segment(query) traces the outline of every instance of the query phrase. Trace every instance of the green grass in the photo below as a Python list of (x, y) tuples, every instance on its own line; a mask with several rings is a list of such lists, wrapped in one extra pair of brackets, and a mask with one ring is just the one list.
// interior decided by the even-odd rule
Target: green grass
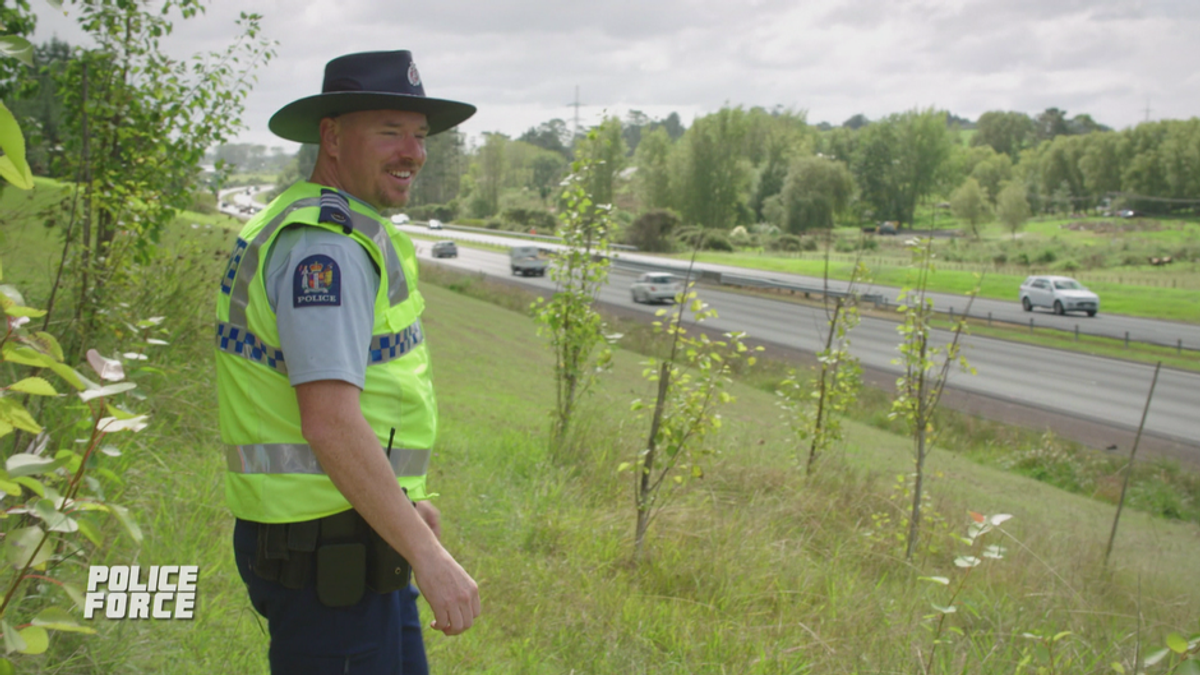
[[(458, 638), (427, 635), (433, 670), (450, 673), (920, 673), (915, 655), (928, 653), (930, 603), (948, 599), (947, 588), (918, 580), (920, 576), (962, 577), (949, 534), (966, 531), (966, 510), (1013, 513), (1005, 560), (988, 560), (975, 570), (950, 625), (963, 631), (941, 646), (935, 672), (1012, 673), (1032, 643), (1019, 637), (1026, 631), (1072, 631), (1061, 649), (1081, 659), (1069, 672), (1105, 672), (1112, 661), (1130, 667), (1140, 620), (1144, 653), (1171, 631), (1193, 630), (1200, 605), (1200, 527), (1125, 511), (1110, 579), (1103, 580), (1098, 564), (1111, 522), (1113, 506), (939, 449), (930, 458), (929, 536), (911, 565), (898, 556), (911, 443), (871, 424), (847, 421), (848, 438), (808, 481), (797, 468), (796, 449), (769, 392), (737, 382), (705, 478), (685, 488), (650, 530), (648, 561), (630, 563), (634, 517), (630, 477), (615, 470), (643, 444), (648, 422), (628, 413), (631, 399), (651, 397), (653, 385), (642, 378), (641, 354), (622, 350), (580, 413), (566, 460), (551, 462), (546, 441), (553, 395), (552, 358), (526, 315), (428, 283), (439, 274), (427, 267), (421, 272), (428, 305), (424, 323), (434, 363), (443, 428), (429, 479), (444, 515), (446, 544), (480, 583), (485, 613), (476, 627)], [(132, 278), (126, 290), (131, 316), (163, 307), (172, 342), (150, 363), (164, 373), (134, 373), (148, 399), (133, 406), (153, 413), (153, 426), (122, 445), (123, 455), (105, 465), (125, 475), (117, 500), (134, 507), (147, 537), (140, 547), (121, 537), (100, 559), (113, 563), (201, 565), (197, 618), (191, 622), (97, 622), (99, 637), (57, 636), (50, 656), (18, 658), (19, 672), (264, 673), (267, 639), (246, 599), (228, 551), (232, 521), (223, 505), (211, 351), (211, 299), (222, 265), (200, 248), (171, 249), (148, 274), (153, 285)], [(189, 222), (172, 232), (172, 247), (192, 243)], [(195, 261), (196, 268), (181, 266), (173, 254)], [(121, 349), (114, 333), (102, 350)], [(525, 307), (525, 298), (508, 298), (509, 307)], [(448, 280), (461, 288), (479, 281)]]
[[(1141, 286), (1124, 283), (1120, 273), (1108, 273), (1104, 276), (1114, 281), (1096, 281), (1091, 278), (1099, 275), (1072, 273), (1101, 297), (1103, 311), (1109, 313), (1193, 322), (1200, 322), (1200, 294), (1194, 288), (1172, 288)], [(929, 292), (964, 294), (974, 289), (979, 272), (985, 272), (980, 292), (980, 297), (1016, 301), (1017, 289), (1028, 274), (998, 273), (990, 271), (989, 267), (939, 263), (937, 271), (929, 278)], [(825, 263), (822, 254), (725, 253), (703, 252), (696, 257), (699, 262), (818, 277), (825, 274)], [(912, 271), (903, 259), (869, 254), (863, 257), (874, 284), (900, 287), (913, 283)], [(832, 258), (829, 274), (832, 279), (849, 280), (853, 267), (853, 255), (843, 254)]]

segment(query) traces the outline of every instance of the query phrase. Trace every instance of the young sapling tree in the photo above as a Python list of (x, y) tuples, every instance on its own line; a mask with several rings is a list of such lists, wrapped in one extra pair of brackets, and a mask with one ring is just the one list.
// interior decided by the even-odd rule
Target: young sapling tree
[(600, 289), (607, 283), (610, 262), (606, 256), (611, 226), (611, 205), (594, 203), (586, 187), (595, 168), (593, 159), (574, 162), (572, 174), (566, 179), (558, 233), (564, 245), (550, 265), (550, 276), (557, 286), (551, 299), (539, 298), (531, 305), (542, 336), (548, 338), (555, 355), (556, 405), (553, 414), (553, 448), (561, 452), (578, 399), (589, 389), (596, 373), (606, 368), (611, 360), (611, 346), (620, 336), (606, 334), (604, 321), (594, 305)]
[(904, 321), (897, 328), (903, 339), (898, 348), (902, 356), (892, 362), (903, 366), (904, 373), (897, 381), (897, 394), (888, 417), (903, 419), (913, 435), (915, 472), (912, 507), (909, 518), (905, 557), (911, 560), (919, 534), (926, 459), (934, 438), (933, 416), (945, 387), (952, 367), (957, 364), (962, 371), (974, 374), (974, 370), (962, 354), (961, 337), (967, 329), (966, 320), (973, 300), (979, 289), (980, 279), (971, 293), (966, 308), (953, 325), (951, 342), (942, 347), (931, 344), (934, 314), (933, 303), (926, 293), (930, 275), (936, 271), (931, 239), (923, 241), (915, 239), (908, 242), (916, 278), (915, 284), (903, 287), (898, 299), (900, 305), (897, 310), (904, 316)]
[[(754, 351), (743, 343), (744, 333), (725, 333), (722, 340), (712, 340), (703, 331), (692, 336), (683, 325), (684, 310), (690, 311), (695, 325), (716, 317), (716, 312), (700, 300), (693, 285), (689, 282), (677, 300), (678, 306), (665, 324), (659, 321), (654, 322), (655, 331), (666, 335), (671, 340), (667, 358), (646, 360), (644, 374), (656, 387), (656, 398), (652, 409), (650, 430), (646, 443), (634, 460), (621, 463), (617, 471), (633, 470), (636, 518), (634, 560), (643, 560), (645, 537), (649, 527), (674, 493), (674, 489), (703, 476), (702, 458), (706, 453), (702, 446), (706, 436), (722, 427), (716, 406), (735, 400), (725, 389), (735, 362), (744, 359), (748, 366), (753, 366), (756, 360), (749, 352)], [(646, 410), (646, 404), (638, 398), (631, 406), (634, 411)], [(658, 315), (663, 317), (667, 310), (659, 310)]]

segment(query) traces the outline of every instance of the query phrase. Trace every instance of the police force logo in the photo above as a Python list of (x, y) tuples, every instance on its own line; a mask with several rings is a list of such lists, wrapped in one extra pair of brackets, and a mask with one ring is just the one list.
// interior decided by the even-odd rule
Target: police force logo
[(409, 83), (414, 87), (420, 86), (421, 82), (419, 74), (414, 61), (410, 63), (407, 73)]
[(340, 287), (340, 270), (337, 264), (331, 257), (324, 255), (314, 255), (304, 258), (296, 267), (293, 280), (293, 307), (330, 306), (341, 306)]

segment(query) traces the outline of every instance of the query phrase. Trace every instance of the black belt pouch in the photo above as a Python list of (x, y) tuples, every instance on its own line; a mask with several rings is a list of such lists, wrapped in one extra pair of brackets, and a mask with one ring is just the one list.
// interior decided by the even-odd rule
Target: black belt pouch
[(328, 607), (347, 607), (357, 604), (364, 594), (365, 568), (367, 559), (365, 546), (357, 541), (352, 543), (324, 544), (317, 549), (317, 564), (316, 589), (319, 600)]
[(366, 575), (368, 587), (377, 593), (387, 593), (406, 588), (409, 584), (411, 568), (407, 560), (397, 552), (377, 533), (372, 528), (369, 533), (370, 543), (367, 562)]

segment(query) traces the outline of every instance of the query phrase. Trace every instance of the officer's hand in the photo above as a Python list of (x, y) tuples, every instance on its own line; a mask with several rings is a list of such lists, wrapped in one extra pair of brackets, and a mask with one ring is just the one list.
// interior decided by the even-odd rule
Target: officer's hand
[(414, 563), (414, 575), (416, 583), (432, 610), (435, 618), (431, 627), (442, 632), (448, 636), (457, 635), (469, 629), (481, 612), (478, 588), (475, 582), (455, 560), (443, 548), (441, 556), (419, 566)]
[(440, 542), (441, 539), (440, 512), (430, 501), (419, 501), (414, 503), (414, 507), (422, 519)]

